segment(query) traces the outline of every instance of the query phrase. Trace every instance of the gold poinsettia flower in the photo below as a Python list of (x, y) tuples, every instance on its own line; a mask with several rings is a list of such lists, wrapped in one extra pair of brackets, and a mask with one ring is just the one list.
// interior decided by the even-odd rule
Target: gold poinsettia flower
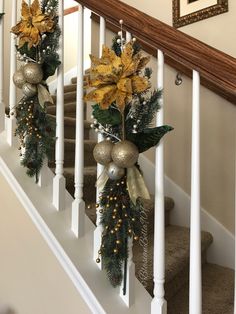
[(86, 76), (87, 82), (87, 87), (95, 88), (85, 96), (85, 101), (92, 101), (98, 103), (102, 109), (107, 109), (115, 101), (120, 111), (123, 112), (125, 107), (132, 99), (134, 94), (143, 92), (150, 87), (147, 79), (138, 75), (140, 70), (144, 68), (149, 61), (150, 57), (142, 57), (141, 53), (134, 54), (132, 43), (130, 41), (124, 48), (120, 57), (116, 55), (114, 51), (104, 45), (101, 59), (90, 55), (92, 65), (89, 71), (89, 76)]
[(31, 48), (33, 45), (36, 46), (38, 45), (41, 39), (41, 35), (46, 32), (52, 32), (54, 27), (54, 22), (51, 16), (42, 13), (38, 0), (34, 0), (30, 7), (24, 0), (22, 2), (21, 17), (21, 21), (10, 30), (19, 37), (19, 47), (22, 47), (26, 43), (28, 43), (28, 48)]

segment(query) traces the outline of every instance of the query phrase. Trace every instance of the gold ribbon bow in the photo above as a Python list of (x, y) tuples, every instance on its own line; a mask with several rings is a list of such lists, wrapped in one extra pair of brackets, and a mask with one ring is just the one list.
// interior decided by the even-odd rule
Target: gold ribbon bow
[[(134, 166), (130, 168), (127, 168), (127, 187), (130, 198), (132, 202), (136, 205), (136, 201), (138, 197), (140, 197), (144, 199), (150, 199), (150, 195), (149, 193), (143, 177), (142, 175), (136, 166)], [(99, 177), (96, 183), (96, 187), (101, 191), (104, 187), (106, 183), (109, 178), (107, 174), (106, 170), (105, 168)]]

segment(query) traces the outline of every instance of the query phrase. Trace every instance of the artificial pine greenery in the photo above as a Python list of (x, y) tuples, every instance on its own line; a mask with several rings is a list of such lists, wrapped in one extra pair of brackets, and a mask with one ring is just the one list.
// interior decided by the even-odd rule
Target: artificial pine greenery
[(109, 280), (114, 287), (121, 284), (124, 264), (128, 257), (128, 237), (133, 237), (136, 241), (140, 234), (141, 227), (139, 206), (132, 203), (129, 196), (126, 185), (126, 176), (120, 180), (108, 180), (104, 188), (100, 197), (99, 207), (102, 214), (101, 222), (104, 228), (104, 231), (102, 235), (102, 240), (100, 252), (99, 252), (102, 256), (103, 266), (107, 273)]
[[(44, 160), (46, 158), (50, 160), (54, 151), (55, 137), (55, 121), (46, 114), (47, 108), (47, 104), (43, 107), (39, 104), (38, 95), (31, 97), (25, 95), (15, 107), (16, 113), (17, 127), (15, 133), (20, 139), (21, 159), (21, 164), (27, 168), (27, 174), (31, 177), (35, 176), (37, 182), (38, 176)], [(42, 13), (53, 12), (53, 17), (54, 27), (53, 31), (46, 32), (42, 35), (39, 44), (30, 48), (27, 42), (21, 47), (15, 46), (20, 57), (20, 61), (40, 63), (43, 71), (43, 81), (40, 83), (47, 89), (46, 79), (54, 74), (57, 68), (60, 64), (59, 56), (57, 51), (59, 46), (59, 39), (61, 32), (58, 23), (58, 17), (57, 13), (58, 5), (58, 0), (42, 0), (41, 5), (41, 9)]]
[(17, 128), (15, 133), (19, 136), (21, 146), (24, 150), (21, 161), (22, 165), (27, 168), (27, 174), (31, 177), (35, 176), (37, 181), (39, 172), (43, 164), (43, 160), (46, 158), (51, 159), (52, 157), (55, 138), (55, 123), (53, 119), (48, 116), (43, 108), (39, 105), (37, 97), (33, 97), (26, 100), (22, 99), (18, 105), (16, 109)]

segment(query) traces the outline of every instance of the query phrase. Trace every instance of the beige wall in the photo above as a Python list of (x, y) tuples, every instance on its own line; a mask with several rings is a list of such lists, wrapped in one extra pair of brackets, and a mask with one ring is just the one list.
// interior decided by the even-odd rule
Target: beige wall
[(87, 306), (76, 289), (39, 233), (12, 190), (0, 173), (0, 196), (1, 202), (0, 209), (1, 213), (0, 226), (0, 250), (1, 254), (0, 263), (0, 304), (7, 304), (14, 310), (14, 314), (87, 314), (91, 313)]
[[(204, 88), (201, 88), (201, 203), (203, 207), (230, 231), (234, 233), (234, 170), (235, 148), (235, 108), (233, 105)], [(165, 141), (165, 171), (168, 176), (185, 191), (190, 195), (191, 127), (191, 81), (184, 76), (182, 85), (178, 87), (174, 84), (175, 81), (176, 71), (166, 65), (165, 72), (165, 123), (173, 126), (176, 129), (166, 136)], [(181, 30), (231, 55), (236, 56), (236, 46), (233, 38), (236, 38), (235, 18), (236, 14), (236, 2), (233, 0), (229, 0), (230, 12), (181, 28)], [(137, 8), (171, 25), (172, 23), (172, 2), (163, 0), (124, 0), (122, 1)], [(154, 148), (145, 154), (154, 162)], [(154, 57), (150, 65), (155, 71), (156, 65)], [(109, 33), (107, 37), (107, 45), (111, 44), (111, 34)], [(98, 53), (96, 41), (93, 46), (93, 52)], [(153, 76), (153, 86), (156, 86), (155, 76)], [(95, 24), (93, 25), (94, 31), (97, 32)], [(97, 33), (93, 38), (97, 38)]]
[[(229, 230), (234, 233), (234, 170), (235, 148), (235, 109), (233, 105), (202, 87), (201, 92), (201, 205)], [(165, 73), (165, 108), (166, 106), (165, 119), (166, 123), (171, 124), (176, 129), (165, 138), (165, 171), (168, 176), (189, 194), (190, 192), (191, 125), (191, 84), (190, 80), (184, 77), (184, 81), (182, 85), (177, 87), (174, 83), (176, 71), (166, 66)], [(202, 41), (235, 57), (236, 57), (236, 46), (234, 38), (236, 38), (235, 18), (236, 14), (236, 1), (229, 0), (229, 12), (180, 28), (180, 30)], [(123, 1), (172, 26), (172, 1), (158, 0), (123, 0)], [(154, 161), (154, 156), (153, 152), (149, 152), (149, 157)]]

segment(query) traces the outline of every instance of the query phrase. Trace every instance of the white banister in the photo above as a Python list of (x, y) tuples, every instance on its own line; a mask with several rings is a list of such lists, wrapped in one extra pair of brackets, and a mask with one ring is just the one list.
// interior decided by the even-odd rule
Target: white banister
[[(96, 210), (96, 226), (97, 226), (94, 232), (94, 248), (93, 253), (94, 251), (94, 257), (93, 255), (95, 262), (98, 257), (98, 251), (100, 250), (101, 242), (101, 237), (103, 230), (102, 225), (101, 227), (100, 221), (101, 215), (99, 211), (99, 206)], [(102, 54), (102, 50), (106, 40), (106, 22), (104, 18), (100, 16), (100, 26), (99, 47), (99, 55), (101, 58)], [(97, 178), (100, 176), (104, 169), (105, 168), (101, 164), (97, 164)], [(99, 200), (99, 195), (100, 191), (97, 187), (96, 197), (97, 203)], [(103, 136), (102, 134), (98, 134), (98, 142), (99, 142), (103, 140)], [(100, 269), (102, 269), (102, 259), (101, 262), (97, 264)]]
[(61, 63), (57, 71), (57, 81), (56, 114), (56, 148), (55, 155), (56, 169), (55, 171), (56, 175), (53, 180), (53, 204), (57, 210), (63, 210), (65, 207), (65, 179), (63, 174), (64, 154), (64, 0), (60, 0), (59, 3), (59, 19), (58, 23), (61, 30), (61, 34), (60, 39), (58, 52)]
[(192, 103), (192, 153), (191, 176), (191, 208), (190, 231), (190, 273), (189, 296), (189, 314), (202, 314), (202, 293), (201, 258), (201, 232), (200, 209), (200, 76), (197, 71), (193, 70), (193, 80)]
[[(163, 142), (161, 139), (160, 145), (156, 148), (155, 171), (155, 207), (154, 230), (154, 261), (153, 265), (154, 279), (154, 297), (151, 304), (151, 314), (167, 314), (167, 303), (164, 297), (165, 293), (164, 289), (165, 275), (165, 221), (164, 198), (164, 149)], [(164, 85), (164, 55), (162, 51), (158, 50), (157, 71), (157, 87), (162, 90)], [(161, 108), (157, 115), (156, 125), (159, 126), (163, 125), (164, 121), (163, 100), (163, 94), (161, 98)]]
[[(0, 132), (2, 132), (4, 130), (5, 126), (5, 107), (3, 98), (4, 78), (4, 23), (3, 16), (0, 20)], [(4, 0), (0, 0), (0, 13), (4, 13)]]
[(75, 199), (72, 204), (72, 218), (71, 227), (76, 236), (80, 237), (84, 235), (85, 213), (85, 204), (83, 198), (83, 192), (84, 170), (84, 110), (83, 89), (84, 61), (83, 63), (84, 57), (83, 39), (84, 29), (84, 8), (79, 3), (78, 18), (78, 48), (77, 71), (77, 86), (76, 109), (76, 136), (75, 159), (75, 191), (74, 195)]
[[(7, 141), (10, 146), (13, 146), (16, 141), (14, 134), (16, 126), (15, 111), (14, 107), (16, 106), (16, 87), (13, 82), (13, 76), (16, 71), (17, 64), (16, 59), (16, 50), (15, 46), (16, 44), (16, 40), (15, 35), (11, 32), (10, 39), (10, 70), (9, 97), (9, 111), (10, 117), (7, 121)], [(16, 25), (17, 21), (17, 0), (13, 0), (12, 3), (12, 16), (11, 25), (12, 27)]]

